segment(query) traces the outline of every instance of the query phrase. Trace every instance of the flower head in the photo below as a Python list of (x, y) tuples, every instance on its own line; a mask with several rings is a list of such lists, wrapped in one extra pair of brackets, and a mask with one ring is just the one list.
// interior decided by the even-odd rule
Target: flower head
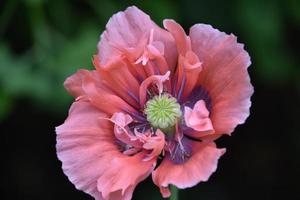
[(164, 20), (164, 29), (159, 27), (144, 13), (136, 7), (129, 7), (125, 11), (115, 14), (109, 21), (98, 45), (98, 51), (93, 60), (95, 71), (80, 70), (65, 81), (65, 87), (76, 100), (71, 106), (68, 117), (62, 125), (56, 128), (57, 138), (57, 154), (63, 165), (64, 172), (77, 189), (82, 190), (99, 200), (123, 199), (130, 200), (137, 184), (152, 174), (153, 183), (159, 187), (163, 197), (168, 197), (170, 193), (169, 186), (174, 185), (179, 188), (188, 188), (208, 179), (211, 174), (216, 170), (218, 159), (225, 153), (225, 149), (218, 149), (213, 141), (224, 134), (231, 134), (237, 125), (244, 123), (249, 114), (250, 100), (253, 90), (247, 70), (250, 63), (250, 57), (241, 44), (237, 43), (235, 36), (226, 34), (205, 24), (197, 24), (192, 27), (187, 36), (181, 26), (172, 20)]

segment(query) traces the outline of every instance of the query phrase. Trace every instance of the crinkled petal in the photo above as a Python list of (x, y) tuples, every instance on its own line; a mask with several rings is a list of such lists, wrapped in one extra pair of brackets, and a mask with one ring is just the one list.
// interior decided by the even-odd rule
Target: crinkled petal
[(164, 87), (163, 88), (163, 83), (168, 80), (169, 80), (170, 73), (169, 70), (166, 74), (162, 75), (154, 75), (149, 77), (143, 81), (139, 88), (140, 104), (142, 108), (146, 102), (147, 92), (148, 87), (152, 84), (156, 84), (158, 90), (160, 95), (163, 91)]
[(78, 101), (82, 100), (84, 101), (88, 101), (96, 107), (102, 111), (110, 115), (116, 112), (122, 112), (129, 113), (133, 116), (135, 120), (143, 120), (139, 113), (139, 112), (118, 96), (115, 94), (102, 84), (99, 73), (97, 71), (79, 70), (67, 79), (64, 84), (69, 93), (73, 95)]
[(152, 151), (151, 152), (151, 153), (147, 155), (147, 157), (143, 160), (147, 161), (158, 157), (163, 149), (165, 144), (165, 137), (164, 133), (157, 129), (155, 135), (151, 135), (153, 136), (147, 138), (143, 146), (144, 149)]
[[(130, 115), (119, 112), (115, 113), (114, 113), (112, 117), (109, 119), (108, 120), (114, 123), (114, 133), (116, 138), (125, 144), (134, 147), (141, 148), (143, 144), (142, 143), (136, 136), (132, 134), (128, 127), (128, 126), (133, 120)], [(133, 150), (125, 152), (128, 153), (133, 151), (135, 150)]]
[(133, 76), (133, 75), (128, 68), (128, 65), (122, 58), (116, 59), (112, 61), (105, 66), (101, 66), (98, 56), (94, 56), (94, 61), (93, 59), (94, 64), (102, 79), (102, 80), (108, 88), (113, 91), (125, 101), (132, 106), (136, 108), (139, 108), (139, 101), (138, 97), (139, 87), (139, 83), (135, 76)]
[[(134, 6), (128, 8), (123, 12), (119, 12), (111, 17), (109, 21), (106, 26), (106, 29), (101, 36), (101, 39), (98, 45), (98, 55), (100, 59), (102, 65), (106, 65), (109, 60), (113, 60), (115, 57), (123, 54), (122, 50), (126, 49), (130, 50), (139, 47), (137, 50), (142, 52), (144, 47), (139, 44), (143, 44), (146, 45), (147, 40), (143, 42), (145, 36), (149, 35), (151, 30), (153, 30), (153, 41), (159, 41), (163, 43), (164, 47), (164, 55), (170, 67), (175, 67), (176, 63), (177, 52), (175, 46), (174, 40), (170, 33), (164, 30), (159, 27), (152, 21), (148, 15)], [(139, 54), (135, 59), (138, 59)]]
[(129, 200), (136, 185), (150, 174), (157, 160), (143, 161), (148, 152), (142, 152), (138, 153), (133, 156), (128, 156), (120, 152), (120, 148), (117, 144), (113, 132), (113, 128), (111, 124), (108, 120), (104, 121), (100, 119), (108, 117), (107, 115), (95, 108), (88, 102), (74, 102), (71, 108), (67, 120), (60, 126), (56, 128), (57, 138), (57, 146), (56, 144), (58, 158), (62, 161), (62, 167), (69, 180), (75, 185), (77, 189), (82, 190), (87, 193), (100, 200), (101, 199), (107, 200), (116, 199)]
[(207, 181), (211, 174), (216, 171), (218, 159), (225, 153), (225, 149), (218, 149), (214, 143), (204, 142), (200, 142), (190, 141), (190, 145), (192, 149), (191, 156), (187, 161), (181, 164), (174, 164), (171, 159), (168, 153), (162, 162), (156, 170), (152, 173), (152, 177), (155, 184), (160, 188), (162, 193), (167, 198), (170, 194), (167, 187), (171, 184), (181, 189), (191, 187), (197, 184), (202, 181)]
[(247, 68), (251, 64), (249, 55), (244, 49), (242, 44), (237, 43), (235, 35), (228, 35), (213, 28), (209, 25), (201, 24), (195, 24), (190, 30), (190, 34), (192, 49), (197, 55), (202, 63), (203, 70), (199, 75), (199, 80), (198, 84), (205, 88), (209, 94), (212, 102), (211, 119), (215, 130), (217, 134), (231, 133), (238, 124), (244, 123), (249, 114), (249, 109), (251, 105), (250, 97), (253, 93), (253, 88), (251, 84)]
[(199, 60), (198, 56), (193, 52), (192, 51), (188, 51), (185, 56), (183, 60), (182, 60), (186, 75), (186, 81), (183, 93), (183, 97), (185, 98), (189, 97), (188, 96), (197, 84), (198, 79), (200, 74), (202, 70), (202, 64)]
[(97, 189), (97, 181), (101, 173), (103, 173), (105, 169), (105, 162), (103, 162), (104, 154), (118, 150), (111, 140), (110, 133), (105, 127), (100, 127), (97, 118), (107, 116), (92, 106), (87, 102), (74, 102), (69, 112), (69, 116), (63, 124), (56, 128), (57, 138), (57, 142), (56, 146), (58, 158), (61, 160), (64, 173), (68, 176), (69, 180), (74, 184), (76, 188), (85, 192), (91, 195), (97, 199), (102, 199), (101, 194)]
[(188, 52), (184, 56), (180, 55), (178, 61), (178, 65), (176, 73), (174, 79), (174, 83), (176, 87), (174, 87), (175, 91), (173, 92), (174, 94), (177, 98), (179, 102), (183, 102), (186, 101), (191, 92), (195, 87), (197, 84), (200, 72), (202, 71), (202, 64), (195, 53), (191, 51), (186, 51)]
[(191, 49), (191, 45), (189, 37), (186, 34), (183, 28), (177, 23), (173, 20), (169, 19), (167, 19), (163, 21), (164, 27), (171, 33), (175, 40), (178, 51), (178, 53), (184, 56), (188, 50), (189, 51)]
[[(106, 169), (105, 173), (102, 173), (98, 180), (97, 189), (101, 191), (104, 199), (109, 200), (114, 196), (115, 199), (126, 200), (131, 200), (133, 191), (137, 184), (143, 180), (150, 175), (156, 164), (156, 160), (154, 159), (147, 161), (142, 161), (145, 156), (145, 152), (141, 152), (132, 156), (124, 156), (115, 154), (109, 155), (110, 159), (106, 162), (110, 165)], [(116, 196), (116, 192), (119, 194)]]
[(205, 101), (204, 100), (200, 100), (195, 104), (193, 109), (190, 108), (185, 106), (184, 110), (185, 110), (184, 114), (185, 124), (189, 127), (197, 131), (202, 132), (213, 131), (213, 127), (211, 121), (209, 117), (209, 112), (206, 107), (205, 105)]
[(187, 36), (185, 32), (181, 26), (173, 20), (164, 20), (164, 26), (172, 35), (174, 37), (179, 55), (178, 60), (178, 65), (176, 73), (174, 79), (175, 91), (173, 93), (178, 99), (180, 102), (182, 97), (187, 97), (196, 85), (200, 73), (202, 69), (202, 64), (199, 60), (197, 55), (192, 51), (191, 46), (191, 42), (189, 36)]

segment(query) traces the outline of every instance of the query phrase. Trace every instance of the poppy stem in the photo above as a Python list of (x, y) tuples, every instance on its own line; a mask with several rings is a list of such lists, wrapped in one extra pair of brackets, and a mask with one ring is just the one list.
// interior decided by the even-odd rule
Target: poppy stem
[(171, 197), (170, 195), (169, 200), (179, 200), (179, 196), (178, 195), (179, 191), (177, 187), (173, 185), (170, 186), (171, 192)]

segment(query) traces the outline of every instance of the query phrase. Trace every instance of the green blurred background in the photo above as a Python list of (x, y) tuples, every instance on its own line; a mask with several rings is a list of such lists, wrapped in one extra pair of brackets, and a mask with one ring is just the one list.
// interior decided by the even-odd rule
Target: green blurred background
[[(96, 51), (96, 45), (109, 17), (131, 5), (136, 5), (150, 15), (153, 20), (161, 26), (163, 18), (172, 18), (182, 24), (186, 31), (195, 23), (207, 23), (227, 33), (233, 33), (238, 36), (238, 41), (244, 44), (252, 59), (252, 65), (249, 70), (255, 90), (252, 102), (251, 115), (245, 125), (238, 127), (232, 137), (224, 137), (217, 141), (219, 146), (227, 147), (227, 153), (220, 161), (217, 172), (207, 182), (180, 192), (180, 199), (200, 199), (204, 200), (221, 199), (280, 199), (289, 197), (300, 199), (298, 191), (300, 174), (300, 129), (299, 125), (300, 101), (300, 0), (229, 0), (225, 1), (209, 0), (146, 1), (88, 0), (1, 0), (0, 5), (0, 115), (2, 158), (4, 169), (4, 176), (1, 199), (92, 199), (87, 195), (76, 190), (63, 174), (55, 154), (55, 138), (54, 127), (62, 123), (66, 116), (72, 99), (63, 88), (63, 80), (80, 68), (92, 68), (91, 60)], [(134, 195), (134, 199), (161, 199), (158, 189), (154, 187), (149, 179), (139, 186)]]

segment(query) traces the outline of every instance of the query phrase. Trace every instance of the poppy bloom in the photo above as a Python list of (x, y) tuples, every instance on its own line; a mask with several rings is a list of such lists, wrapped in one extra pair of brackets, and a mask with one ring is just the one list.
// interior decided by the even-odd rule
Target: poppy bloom
[(64, 86), (76, 100), (71, 106), (68, 117), (62, 125), (56, 128), (57, 138), (57, 154), (62, 163), (62, 168), (69, 179), (77, 188), (91, 195), (96, 199), (110, 200), (115, 199), (130, 200), (136, 185), (150, 175), (164, 197), (170, 196), (169, 186), (173, 185), (179, 188), (191, 187), (202, 181), (207, 181), (210, 175), (216, 170), (218, 159), (225, 153), (225, 149), (218, 149), (213, 141), (224, 134), (231, 134), (237, 125), (244, 123), (249, 114), (250, 100), (253, 90), (247, 70), (250, 63), (250, 56), (237, 41), (234, 35), (228, 35), (206, 24), (197, 24), (191, 27), (188, 36), (182, 27), (173, 20), (164, 20), (164, 29), (159, 27), (144, 13), (136, 7), (129, 7), (124, 11), (113, 15), (106, 26), (98, 45), (98, 53), (93, 57), (94, 71), (80, 70), (65, 81)]

